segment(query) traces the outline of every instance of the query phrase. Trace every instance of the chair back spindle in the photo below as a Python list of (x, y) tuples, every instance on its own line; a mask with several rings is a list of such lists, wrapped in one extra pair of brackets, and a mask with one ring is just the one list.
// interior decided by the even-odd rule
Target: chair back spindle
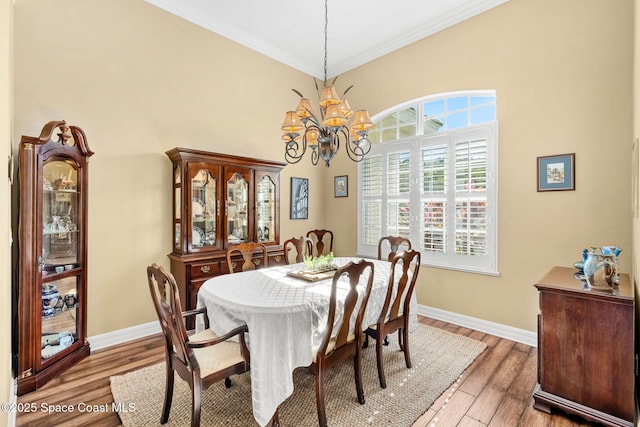
[(298, 263), (303, 262), (305, 256), (311, 255), (312, 251), (312, 242), (309, 238), (302, 236), (298, 237), (300, 238), (293, 237), (285, 241), (283, 245), (286, 264)]
[(318, 256), (325, 255), (333, 251), (333, 235), (332, 231), (324, 229), (316, 229), (308, 232), (306, 236), (312, 240), (312, 256)]
[(385, 236), (380, 239), (378, 243), (378, 260), (383, 260), (392, 261), (396, 254), (404, 250), (408, 250), (412, 248), (411, 241), (405, 237), (399, 236)]
[[(228, 247), (226, 253), (226, 259), (228, 268), (230, 273), (242, 271), (254, 270), (260, 265), (265, 268), (268, 264), (268, 254), (266, 245), (262, 243), (249, 242), (233, 245)], [(242, 265), (238, 267), (236, 262), (232, 260), (232, 257), (238, 254), (242, 255)]]

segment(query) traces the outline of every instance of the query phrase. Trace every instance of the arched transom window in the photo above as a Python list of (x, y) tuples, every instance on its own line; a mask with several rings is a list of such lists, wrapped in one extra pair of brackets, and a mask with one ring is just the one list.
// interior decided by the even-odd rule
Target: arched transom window
[(497, 128), (495, 91), (467, 91), (426, 96), (391, 108), (373, 117), (375, 126), (369, 134), (373, 149), (358, 167), (359, 180), (358, 253), (364, 256), (376, 256), (378, 242), (381, 237), (390, 235), (408, 237), (412, 242), (413, 248), (421, 251), (423, 264), (432, 266), (497, 275)]

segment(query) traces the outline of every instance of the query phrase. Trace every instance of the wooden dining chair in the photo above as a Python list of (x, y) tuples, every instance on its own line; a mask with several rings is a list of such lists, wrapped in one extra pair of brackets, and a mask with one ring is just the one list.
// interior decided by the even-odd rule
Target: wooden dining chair
[(386, 336), (397, 331), (399, 347), (403, 352), (407, 368), (411, 368), (411, 361), (409, 341), (409, 328), (410, 302), (415, 286), (419, 270), (421, 257), (420, 252), (410, 249), (401, 252), (394, 257), (392, 261), (386, 297), (377, 323), (368, 327), (365, 331), (366, 338), (364, 346), (368, 347), (368, 337), (376, 338), (376, 346), (377, 366), (380, 386), (386, 389), (386, 381), (383, 362), (383, 347)]
[(297, 263), (304, 262), (304, 257), (310, 255), (312, 252), (312, 242), (309, 238), (302, 236), (299, 238), (293, 237), (285, 241), (283, 245), (284, 250), (285, 262), (287, 264), (291, 264), (292, 259)]
[(308, 232), (306, 236), (311, 239), (312, 243), (312, 255), (315, 256), (325, 255), (333, 251), (333, 235), (332, 231), (323, 229), (316, 229)]
[[(362, 321), (372, 287), (374, 272), (374, 264), (370, 261), (361, 260), (357, 263), (350, 262), (337, 270), (332, 281), (327, 320), (324, 335), (320, 344), (314, 351), (313, 362), (308, 368), (315, 376), (315, 384), (319, 427), (325, 427), (327, 423), (324, 394), (324, 374), (327, 369), (353, 357), (357, 397), (360, 404), (365, 404), (365, 399), (362, 385), (361, 364), (361, 356), (363, 340)], [(339, 280), (345, 275), (349, 280), (347, 293), (342, 308), (339, 313), (337, 297), (339, 283), (345, 283)], [(358, 286), (361, 276), (368, 268), (369, 274), (364, 291), (360, 294), (358, 290)], [(356, 309), (355, 329), (350, 331), (350, 319)], [(336, 320), (340, 316), (343, 320), (334, 332)]]
[[(179, 297), (178, 289), (174, 276), (155, 263), (147, 268), (148, 283), (151, 295), (160, 323), (165, 340), (166, 370), (166, 382), (164, 403), (160, 423), (165, 424), (168, 420), (172, 403), (174, 380), (174, 371), (187, 382), (191, 390), (192, 409), (191, 418), (191, 427), (200, 426), (202, 392), (214, 383), (224, 379), (226, 388), (231, 386), (230, 376), (248, 371), (250, 366), (249, 354), (245, 341), (246, 326), (239, 327), (219, 337), (209, 328), (209, 322), (205, 308), (183, 312)], [(188, 336), (186, 331), (184, 318), (203, 314), (205, 330)], [(233, 337), (238, 337), (233, 342), (229, 339)]]
[[(241, 271), (255, 270), (260, 263), (265, 268), (268, 264), (268, 257), (267, 248), (263, 243), (249, 242), (233, 245), (228, 247), (226, 253), (226, 259), (228, 268), (230, 273)], [(232, 257), (238, 254), (242, 254), (243, 262), (240, 268), (236, 268), (238, 263), (237, 261), (232, 261)], [(262, 259), (256, 257), (257, 255), (261, 255)]]
[[(385, 260), (390, 261), (394, 258), (396, 254), (403, 250), (408, 250), (412, 248), (411, 241), (405, 237), (397, 236), (385, 236), (380, 239), (378, 243), (378, 260)], [(383, 253), (387, 255), (383, 258)]]

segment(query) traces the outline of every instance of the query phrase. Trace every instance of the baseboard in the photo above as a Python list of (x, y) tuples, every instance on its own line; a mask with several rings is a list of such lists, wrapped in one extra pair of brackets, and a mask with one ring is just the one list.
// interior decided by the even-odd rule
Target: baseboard
[(159, 321), (151, 322), (110, 332), (93, 336), (87, 338), (90, 344), (91, 350), (92, 352), (129, 341), (160, 333), (162, 332)]
[[(9, 406), (11, 408), (17, 408), (17, 378), (12, 378), (10, 388), (9, 401), (10, 399)], [(15, 427), (17, 415), (17, 411), (7, 411), (7, 427)]]
[[(434, 308), (428, 306), (418, 305), (418, 314), (439, 320), (480, 331), (535, 347), (537, 346), (537, 334), (532, 332), (515, 328), (492, 322)], [(143, 338), (155, 334), (161, 333), (161, 329), (158, 321), (143, 324), (106, 333), (94, 336), (88, 338), (92, 352), (136, 339)]]
[(418, 305), (418, 314), (432, 318), (472, 329), (528, 345), (533, 347), (537, 347), (537, 333), (508, 326), (476, 318), (422, 305)]

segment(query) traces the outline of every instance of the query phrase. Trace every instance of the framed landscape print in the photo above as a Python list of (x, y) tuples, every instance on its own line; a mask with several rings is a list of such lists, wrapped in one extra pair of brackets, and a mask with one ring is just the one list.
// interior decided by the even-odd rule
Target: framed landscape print
[(554, 191), (575, 190), (575, 153), (568, 154), (537, 157), (537, 192), (548, 191)]
[(334, 177), (334, 197), (348, 197), (348, 176), (344, 176), (338, 176)]
[(304, 178), (291, 177), (291, 193), (290, 199), (291, 203), (290, 210), (290, 219), (308, 219), (308, 179)]

